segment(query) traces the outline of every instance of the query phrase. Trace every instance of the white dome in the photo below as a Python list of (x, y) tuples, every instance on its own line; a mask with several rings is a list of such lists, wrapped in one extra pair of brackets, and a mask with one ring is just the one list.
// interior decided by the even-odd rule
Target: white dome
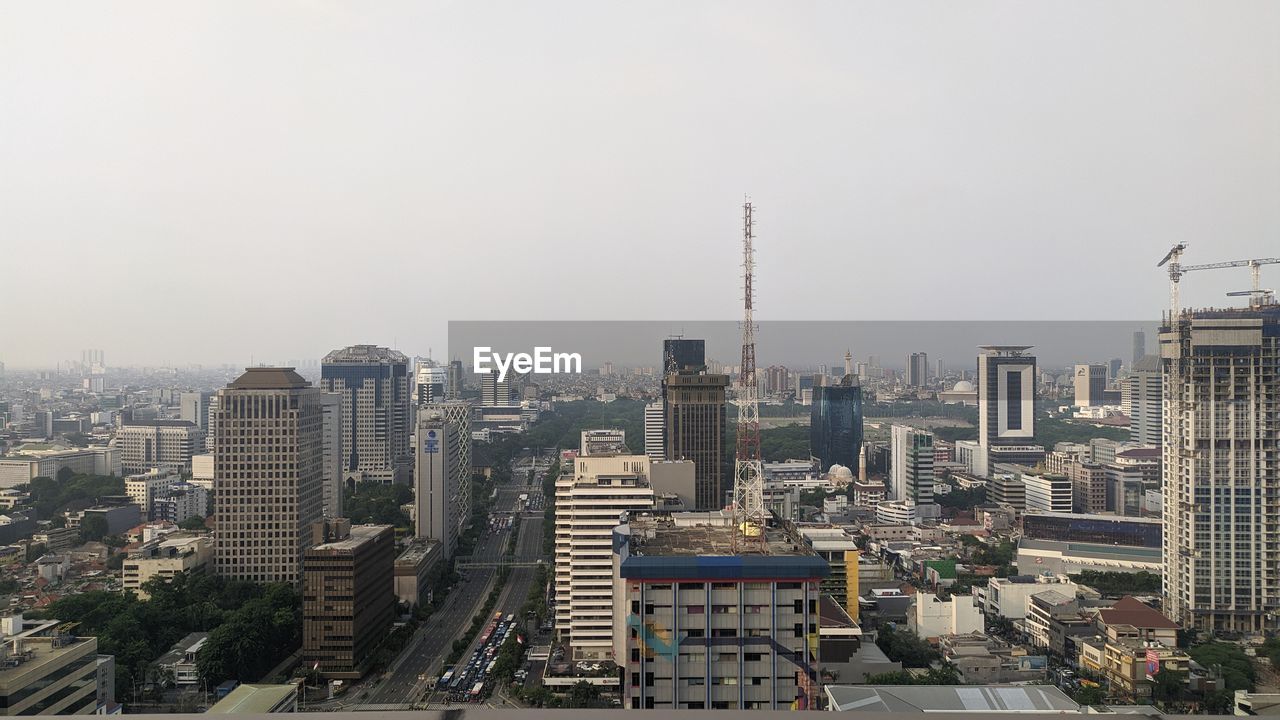
[(832, 479), (845, 479), (852, 480), (853, 476), (852, 472), (848, 467), (838, 464), (833, 464), (829, 470), (829, 474)]
[(970, 382), (966, 380), (961, 380), (954, 385), (953, 390), (955, 392), (974, 392), (975, 390), (974, 385)]

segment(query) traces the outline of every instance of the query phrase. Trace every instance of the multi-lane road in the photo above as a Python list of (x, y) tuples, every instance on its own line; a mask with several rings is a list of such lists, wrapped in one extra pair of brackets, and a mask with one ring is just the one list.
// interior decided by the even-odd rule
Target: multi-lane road
[[(429, 682), (443, 673), (443, 663), (455, 640), (463, 636), (494, 587), (498, 571), (496, 563), (503, 559), (512, 533), (517, 533), (516, 563), (528, 563), (541, 559), (543, 517), (534, 513), (521, 515), (517, 506), (521, 493), (533, 498), (542, 496), (541, 480), (551, 461), (551, 456), (543, 455), (534, 460), (526, 454), (513, 461), (512, 483), (500, 486), (491, 515), (516, 517), (510, 527), (493, 531), (486, 526), (470, 559), (475, 564), (461, 571), (466, 578), (450, 592), (443, 605), (429, 616), (387, 671), (364, 694), (354, 687), (350, 692), (360, 699), (335, 704), (358, 710), (405, 709), (438, 700)], [(517, 615), (524, 604), (535, 577), (535, 568), (530, 566), (512, 567), (493, 611)], [(477, 644), (474, 640), (462, 657), (467, 657)], [(484, 566), (493, 561), (496, 566)]]

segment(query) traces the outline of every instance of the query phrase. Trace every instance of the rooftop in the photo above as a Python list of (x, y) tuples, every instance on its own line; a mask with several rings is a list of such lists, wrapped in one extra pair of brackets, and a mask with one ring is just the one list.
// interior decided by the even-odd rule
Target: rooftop
[(324, 356), (322, 363), (327, 364), (352, 363), (407, 363), (407, 357), (401, 352), (384, 347), (373, 345), (353, 345), (333, 351)]
[(1138, 628), (1169, 629), (1178, 629), (1179, 625), (1165, 616), (1160, 612), (1131, 596), (1126, 596), (1117, 601), (1112, 607), (1099, 610), (1099, 618), (1107, 625), (1128, 625)]
[(268, 714), (297, 694), (297, 688), (293, 685), (260, 684), (256, 685), (241, 684), (207, 710), (207, 714)]
[[(766, 530), (766, 552), (734, 550), (734, 529), (725, 513), (684, 513), (665, 518), (637, 518), (617, 530), (616, 542), (630, 537), (630, 556), (623, 561), (620, 572), (623, 577), (634, 578), (702, 579), (713, 578), (740, 579), (757, 577), (782, 578), (810, 578), (827, 576), (830, 571), (828, 565), (805, 544), (790, 537), (779, 528), (771, 527)], [(682, 524), (691, 518), (709, 520), (707, 524)]]
[(309, 552), (323, 551), (328, 552), (336, 552), (353, 551), (393, 527), (389, 525), (356, 525), (351, 527), (349, 536), (343, 539), (325, 543), (312, 547)]
[(232, 389), (251, 390), (270, 390), (304, 388), (310, 387), (310, 383), (291, 367), (254, 367), (246, 368), (245, 372), (228, 386)]
[(1000, 685), (972, 686), (862, 686), (830, 685), (825, 688), (832, 710), (868, 712), (959, 712), (976, 713), (1009, 712), (1078, 712), (1080, 707), (1056, 686), (1022, 686)]

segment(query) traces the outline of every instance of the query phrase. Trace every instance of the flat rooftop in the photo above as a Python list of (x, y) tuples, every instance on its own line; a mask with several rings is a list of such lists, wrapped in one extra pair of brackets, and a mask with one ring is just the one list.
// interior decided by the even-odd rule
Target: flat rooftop
[[(735, 552), (734, 536), (737, 531), (724, 513), (686, 513), (664, 518), (639, 518), (615, 531), (630, 540), (630, 555), (621, 563), (620, 574), (626, 578), (711, 579), (818, 578), (830, 574), (828, 564), (803, 542), (790, 537), (778, 527), (766, 528), (764, 552), (744, 546)], [(710, 520), (707, 524), (685, 524), (689, 518), (703, 518)]]
[(374, 538), (392, 526), (386, 525), (358, 525), (350, 527), (350, 535), (344, 539), (325, 543), (313, 547), (312, 551), (353, 551), (368, 541)]

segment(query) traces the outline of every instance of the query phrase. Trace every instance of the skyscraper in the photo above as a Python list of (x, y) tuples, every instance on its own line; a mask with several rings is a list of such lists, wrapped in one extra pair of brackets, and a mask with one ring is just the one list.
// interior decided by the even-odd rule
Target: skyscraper
[(360, 481), (367, 479), (388, 483), (395, 479), (398, 465), (407, 464), (410, 453), (411, 392), (408, 359), (401, 352), (371, 345), (353, 345), (330, 353), (323, 358), (321, 370), (321, 388), (342, 395), (342, 453), (344, 477)]
[(1204, 310), (1182, 313), (1161, 328), (1159, 339), (1163, 371), (1162, 383), (1164, 428), (1162, 473), (1164, 534), (1164, 589), (1167, 615), (1187, 627), (1249, 634), (1274, 631), (1280, 623), (1280, 550), (1275, 540), (1280, 531), (1280, 511), (1275, 504), (1280, 492), (1280, 347), (1280, 307), (1272, 303), (1246, 309)]
[(414, 515), (416, 537), (433, 539), (440, 543), (445, 560), (450, 558), (456, 546), (459, 529), (457, 520), (460, 485), (460, 434), (457, 425), (446, 418), (443, 412), (424, 409), (419, 412), (416, 433), (416, 445)]
[(471, 503), (472, 445), (471, 430), (472, 406), (470, 402), (459, 400), (451, 400), (442, 402), (431, 403), (418, 408), (419, 418), (424, 413), (438, 413), (444, 420), (452, 425), (458, 440), (458, 458), (455, 468), (455, 479), (456, 497), (454, 501), (453, 519), (459, 533), (465, 530), (471, 518)]
[(1130, 440), (1139, 444), (1158, 447), (1162, 445), (1162, 371), (1160, 358), (1156, 356), (1145, 356), (1133, 364), (1128, 380), (1130, 404)]
[(323, 482), (322, 505), (323, 515), (327, 518), (336, 518), (342, 516), (343, 470), (342, 457), (342, 398), (338, 393), (321, 392), (323, 465)]
[(209, 432), (208, 419), (209, 402), (215, 393), (207, 392), (183, 392), (180, 397), (180, 419), (194, 424), (205, 433)]
[(906, 385), (910, 387), (923, 387), (927, 384), (928, 376), (928, 360), (927, 353), (921, 352), (914, 352), (907, 356), (906, 368), (904, 378)]
[(849, 374), (839, 384), (814, 388), (810, 416), (810, 432), (811, 454), (819, 460), (821, 470), (826, 471), (836, 464), (848, 467), (856, 476), (858, 469), (858, 460), (863, 437), (863, 413), (861, 388)]
[(663, 404), (661, 400), (646, 404), (644, 414), (645, 453), (652, 461), (660, 461), (665, 459), (665, 440)]
[(622, 453), (575, 458), (571, 466), (563, 468), (555, 484), (555, 576), (557, 632), (572, 648), (572, 660), (612, 660), (613, 596), (611, 538), (622, 512), (648, 512), (654, 507), (654, 491), (650, 482), (650, 461), (647, 456), (626, 454), (625, 447)]
[(1036, 383), (1036, 358), (1026, 353), (1031, 346), (992, 346), (980, 346), (977, 361), (980, 455), (973, 470), (984, 477), (995, 464), (1009, 462), (1035, 464), (1043, 457), (1043, 448), (1033, 444)]
[(668, 460), (692, 460), (695, 465), (695, 493), (697, 509), (718, 509), (724, 505), (725, 428), (726, 424), (725, 395), (729, 380), (728, 375), (685, 370), (667, 375), (665, 384), (665, 445)]
[(933, 490), (934, 480), (934, 450), (932, 433), (907, 426), (894, 424), (891, 430), (891, 476), (890, 488), (894, 501), (909, 501), (919, 506), (932, 504), (934, 500)]
[(490, 372), (481, 374), (481, 404), (485, 406), (510, 406), (513, 401), (512, 379), (509, 375), (499, 382), (497, 371)]
[(1138, 330), (1133, 333), (1132, 365), (1136, 366), (1140, 359), (1146, 356), (1146, 337), (1144, 331)]
[(215, 529), (215, 569), (219, 575), (258, 582), (300, 583), (302, 557), (311, 544), (311, 525), (322, 518), (323, 426), (320, 392), (291, 368), (251, 368), (218, 393), (214, 489)]
[(461, 394), (463, 387), (463, 367), (460, 360), (451, 360), (448, 365), (446, 379), (446, 397), (451, 400), (457, 400), (461, 398)]
[(1074, 371), (1074, 391), (1075, 405), (1082, 407), (1098, 406), (1104, 404), (1104, 395), (1108, 372), (1107, 366), (1103, 364), (1076, 364)]

